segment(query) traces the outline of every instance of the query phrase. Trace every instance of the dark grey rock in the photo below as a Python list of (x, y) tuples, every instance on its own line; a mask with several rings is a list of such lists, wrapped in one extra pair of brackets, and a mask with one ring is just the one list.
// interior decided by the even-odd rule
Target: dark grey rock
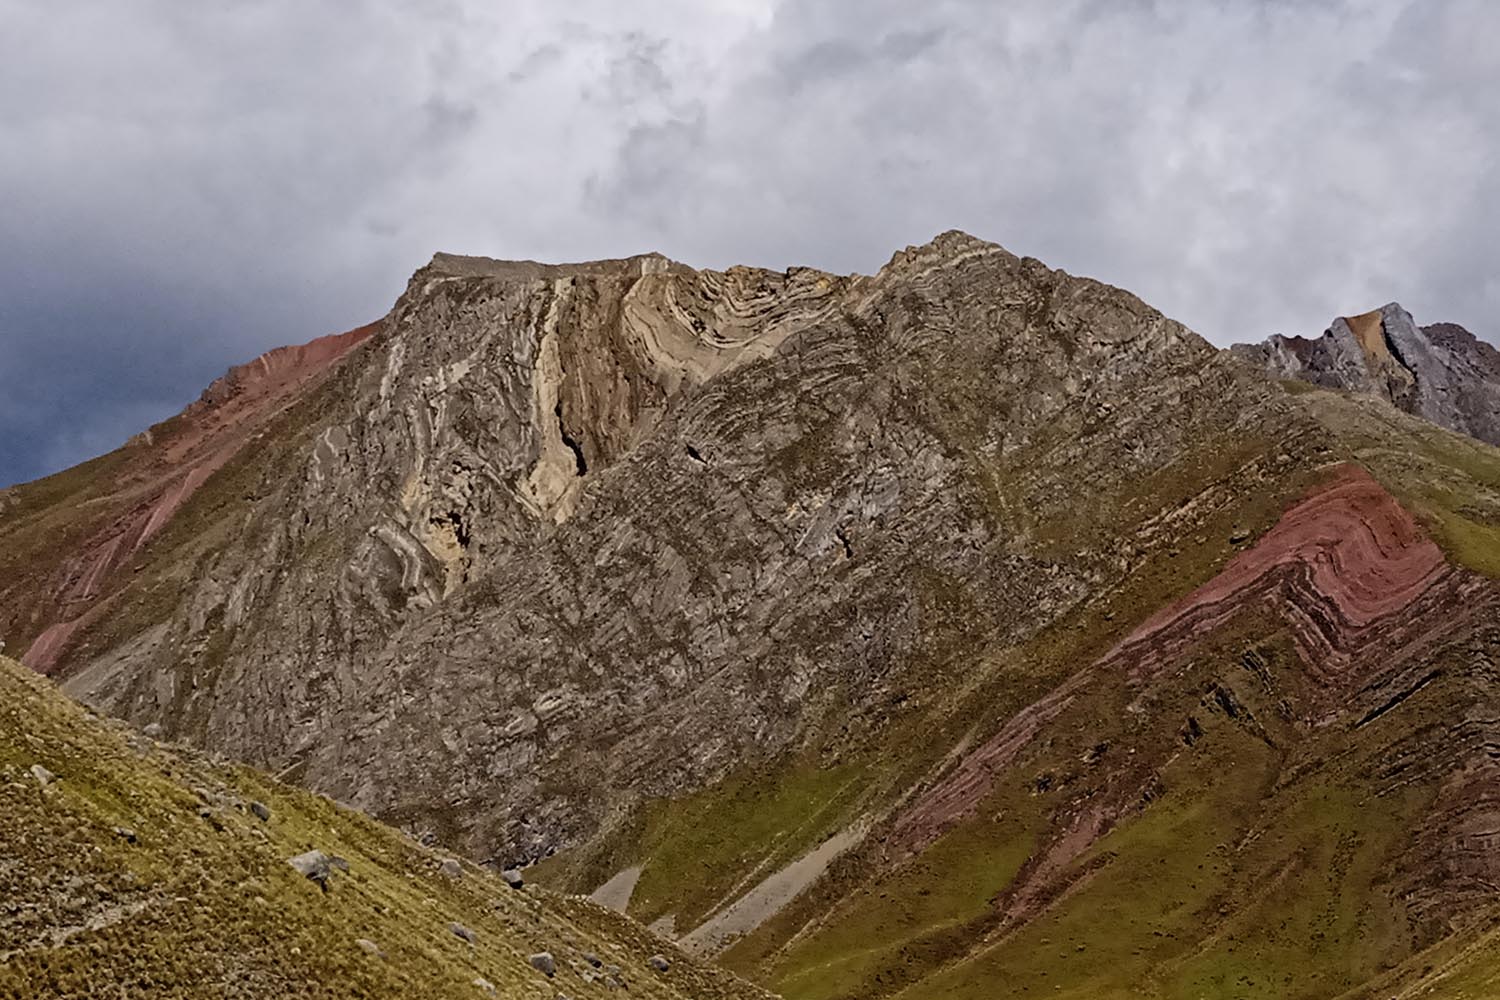
[(252, 801), (249, 805), (249, 809), (254, 816), (263, 822), (268, 822), (271, 815), (270, 809), (264, 804), (258, 801)]
[(666, 957), (660, 954), (654, 954), (648, 958), (648, 963), (656, 972), (665, 973), (670, 969), (670, 962)]
[(543, 951), (531, 955), (528, 961), (532, 967), (550, 978), (556, 974), (556, 964), (553, 956), (548, 952)]
[(474, 931), (458, 922), (453, 922), (449, 924), (449, 929), (451, 933), (471, 944), (476, 943), (477, 937)]
[(458, 859), (452, 858), (447, 858), (442, 861), (439, 867), (440, 873), (449, 878), (457, 880), (463, 878), (463, 868), (461, 863)]
[(515, 869), (507, 869), (501, 873), (501, 878), (510, 888), (518, 890), (524, 887), (524, 879), (520, 871)]

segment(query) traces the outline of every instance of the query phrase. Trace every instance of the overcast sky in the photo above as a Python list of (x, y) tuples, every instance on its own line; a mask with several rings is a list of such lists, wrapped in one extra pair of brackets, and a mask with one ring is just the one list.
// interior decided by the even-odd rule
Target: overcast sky
[(648, 0), (370, 0), (0, 0), (0, 484), (29, 479), (104, 451), (190, 401), (221, 371), (270, 347), (352, 327), (381, 315), (435, 249), (537, 259), (583, 259), (655, 250), (696, 265), (795, 264), (873, 272), (898, 248), (957, 227), (1063, 268), (1125, 286), (1221, 345), (1279, 332), (1317, 335), (1333, 316), (1400, 300), (1423, 322), (1453, 320), (1492, 340), (1500, 333), (1500, 4), (1490, 0)]

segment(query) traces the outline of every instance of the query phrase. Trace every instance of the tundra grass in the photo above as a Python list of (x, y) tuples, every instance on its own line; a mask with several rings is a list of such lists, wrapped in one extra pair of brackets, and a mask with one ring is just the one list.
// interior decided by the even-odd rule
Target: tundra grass
[[(617, 966), (634, 996), (729, 997), (763, 995), (747, 984), (696, 964), (625, 919), (584, 901), (562, 898), (536, 889), (512, 890), (491, 873), (466, 863), (458, 880), (439, 872), (440, 856), (357, 813), (248, 769), (223, 767), (92, 717), (15, 662), (0, 659), (0, 844), (0, 900), (0, 998), (378, 997), (471, 998), (485, 994), (474, 980), (486, 980), (503, 997), (605, 997), (606, 984), (586, 978), (583, 950)], [(313, 848), (348, 859), (348, 872), (336, 872), (326, 893), (287, 864), (288, 858)], [(543, 949), (553, 954), (559, 969), (551, 980), (529, 966), (527, 956)], [(656, 950), (673, 958), (668, 974), (657, 973), (645, 960)], [(269, 806), (270, 819), (262, 822), (247, 806), (254, 800)], [(44, 785), (30, 771), (37, 763), (57, 776)], [(454, 922), (474, 931), (472, 944), (451, 932)]]

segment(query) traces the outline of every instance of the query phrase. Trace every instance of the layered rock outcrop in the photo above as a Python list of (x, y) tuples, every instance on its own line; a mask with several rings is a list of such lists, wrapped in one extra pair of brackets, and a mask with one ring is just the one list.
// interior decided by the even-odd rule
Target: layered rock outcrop
[(1446, 323), (1419, 327), (1402, 307), (1393, 302), (1374, 312), (1336, 319), (1319, 339), (1275, 335), (1260, 344), (1233, 346), (1233, 353), (1263, 366), (1279, 377), (1299, 379), (1318, 386), (1373, 394), (1389, 400), (1400, 409), (1491, 444), (1500, 444), (1500, 352), (1458, 325)]
[[(896, 689), (939, 683), (930, 670), (985, 645), (1023, 642), (1197, 517), (1234, 497), (1218, 478), (1269, 476), (1261, 448), (1297, 449), (1315, 434), (1272, 389), (1127, 293), (1060, 273), (959, 233), (897, 254), (877, 276), (837, 276), (806, 269), (699, 271), (653, 256), (564, 267), (439, 256), (418, 274), (354, 366), (343, 367), (257, 451), (242, 454), (218, 481), (236, 485), (196, 499), (236, 525), (234, 541), (173, 556), (162, 546), (120, 614), (88, 635), (65, 665), (70, 690), (104, 708), (271, 766), (379, 814), (440, 832), (481, 856), (520, 862), (584, 837), (633, 800), (698, 787), (747, 759), (792, 750), (851, 707), (880, 705)], [(1197, 512), (1176, 507), (1205, 489)]]

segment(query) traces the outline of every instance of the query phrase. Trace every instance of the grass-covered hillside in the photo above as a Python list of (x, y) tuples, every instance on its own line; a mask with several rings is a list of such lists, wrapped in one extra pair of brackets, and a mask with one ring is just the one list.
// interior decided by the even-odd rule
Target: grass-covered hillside
[[(89, 714), (16, 662), (0, 657), (0, 995), (7, 1000), (98, 997), (201, 997), (534, 998), (619, 996), (700, 998), (765, 996), (741, 980), (695, 963), (633, 923), (586, 900), (558, 896), (529, 885), (513, 890), (495, 873), (450, 860), (367, 818), (246, 768), (222, 766)], [(316, 849), (331, 861), (325, 888), (293, 867), (288, 860)], [(532, 964), (544, 952), (556, 967), (550, 977)]]

